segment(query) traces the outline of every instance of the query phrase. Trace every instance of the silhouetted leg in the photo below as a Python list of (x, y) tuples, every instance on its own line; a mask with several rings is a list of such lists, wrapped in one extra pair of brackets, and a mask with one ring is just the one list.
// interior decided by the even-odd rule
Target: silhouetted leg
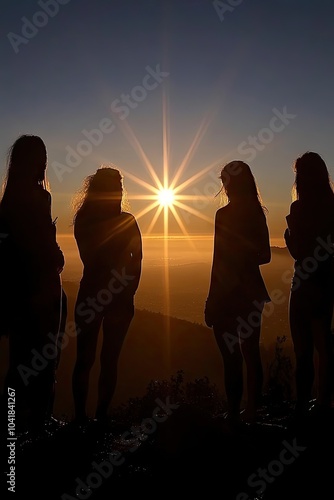
[[(32, 405), (31, 428), (37, 431), (41, 429), (44, 423), (51, 415), (51, 408), (53, 400), (54, 389), (55, 380), (54, 376), (55, 370), (55, 365), (54, 361), (45, 359), (45, 365), (41, 371), (31, 383), (31, 401)], [(38, 349), (38, 352), (42, 352), (42, 349)]]
[(103, 322), (103, 342), (101, 351), (100, 364), (101, 368), (98, 389), (98, 399), (96, 415), (96, 419), (106, 419), (109, 407), (115, 391), (117, 380), (118, 362), (122, 347), (131, 322), (134, 314), (133, 303), (124, 305), (119, 303), (116, 307), (114, 311), (108, 311), (105, 316)]
[(97, 344), (99, 332), (102, 320), (101, 314), (96, 313), (92, 322), (88, 324), (85, 318), (75, 313), (75, 318), (77, 330), (77, 354), (76, 361), (73, 373), (72, 382), (73, 395), (75, 408), (75, 417), (78, 422), (86, 418), (86, 407), (89, 385), (89, 378), (91, 369), (95, 361)]
[(40, 316), (38, 309), (29, 300), (21, 304), (20, 312), (13, 311), (12, 323), (9, 338), (9, 368), (5, 382), (5, 387), (6, 393), (8, 387), (15, 389), (16, 401), (16, 419), (18, 431), (28, 431), (34, 428), (41, 428), (44, 422), (46, 415), (46, 403), (50, 394), (48, 385), (44, 385), (46, 380), (50, 380), (48, 368), (50, 363), (45, 357), (42, 350), (42, 339), (46, 337), (46, 333), (42, 336), (43, 328), (43, 321)]
[(261, 327), (261, 315), (262, 311), (253, 311), (252, 309), (251, 313), (256, 313), (249, 316), (250, 320), (245, 319), (251, 328), (248, 333), (244, 338), (241, 338), (241, 350), (245, 361), (247, 373), (247, 403), (244, 416), (245, 419), (251, 421), (255, 419), (257, 410), (261, 399), (263, 380), (263, 370), (259, 344)]
[(60, 361), (62, 346), (62, 341), (65, 333), (68, 311), (68, 303), (67, 296), (64, 290), (62, 288), (61, 307), (61, 313), (60, 324), (58, 340), (57, 345), (57, 358), (56, 367), (58, 368)]
[(261, 399), (263, 380), (263, 372), (259, 341), (260, 341), (262, 314), (263, 307), (254, 309), (254, 306), (249, 305), (242, 315), (243, 321), (244, 319), (243, 327), (240, 333), (241, 343), (241, 349), (246, 366), (247, 374), (247, 404), (244, 416), (245, 420), (254, 420), (256, 417), (256, 413)]
[[(223, 357), (224, 369), (225, 390), (227, 399), (228, 409), (228, 415), (231, 420), (239, 420), (240, 407), (243, 393), (243, 360), (239, 343), (236, 322), (232, 320), (227, 320), (224, 327), (220, 325), (214, 325), (213, 329), (217, 344)], [(226, 336), (227, 332), (229, 336)]]
[[(62, 291), (61, 304), (56, 304), (56, 321), (59, 325), (59, 331), (57, 336), (56, 349), (56, 359), (53, 367), (54, 369), (54, 378), (50, 403), (47, 414), (48, 418), (52, 417), (54, 407), (54, 403), (56, 394), (57, 370), (59, 366), (60, 362), (62, 348), (63, 338), (65, 333), (68, 309), (67, 308), (67, 297), (63, 289)], [(59, 319), (59, 314), (60, 316), (60, 322)]]
[(23, 325), (13, 319), (13, 324), (9, 336), (9, 365), (4, 384), (4, 395), (7, 400), (8, 388), (15, 390), (16, 418), (16, 428), (18, 432), (24, 431), (28, 430), (31, 413), (31, 402), (29, 396), (29, 385), (32, 379), (35, 375), (35, 371), (31, 369), (31, 350), (33, 346), (31, 343), (31, 338), (27, 335), (23, 335)]
[(307, 303), (303, 303), (303, 297), (299, 289), (295, 292), (292, 292), (290, 297), (289, 312), (289, 317), (292, 340), (293, 340), (296, 363), (296, 381), (297, 401), (296, 410), (298, 414), (303, 415), (308, 408), (310, 400), (312, 396), (312, 391), (314, 380), (314, 360), (313, 339), (311, 321), (308, 311)]
[(317, 403), (322, 406), (329, 407), (331, 402), (332, 379), (333, 375), (331, 337), (331, 314), (332, 308), (330, 304), (330, 310), (324, 317), (314, 321), (313, 324), (314, 341), (318, 354), (318, 380)]
[(55, 386), (55, 374), (57, 354), (57, 344), (59, 324), (59, 301), (55, 299), (53, 302), (50, 298), (50, 302), (46, 303), (43, 308), (37, 307), (34, 312), (36, 319), (34, 323), (35, 327), (36, 336), (34, 344), (34, 354), (38, 357), (40, 369), (34, 378), (32, 378), (30, 391), (32, 407), (32, 417), (31, 428), (38, 430), (41, 428), (47, 418), (51, 415)]

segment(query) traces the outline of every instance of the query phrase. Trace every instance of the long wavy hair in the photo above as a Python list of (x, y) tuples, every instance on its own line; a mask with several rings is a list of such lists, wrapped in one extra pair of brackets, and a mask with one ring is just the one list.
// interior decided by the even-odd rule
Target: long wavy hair
[(123, 177), (119, 169), (109, 166), (102, 165), (95, 173), (86, 177), (83, 182), (82, 186), (73, 199), (72, 205), (74, 213), (73, 220), (73, 226), (79, 216), (89, 216), (94, 215), (101, 216), (116, 215), (129, 210), (126, 191), (123, 184)]
[(228, 163), (223, 167), (219, 176), (222, 182), (222, 187), (220, 191), (217, 195), (221, 194), (223, 205), (226, 205), (229, 201), (234, 200), (238, 202), (247, 209), (250, 206), (257, 206), (265, 213), (269, 212), (264, 205), (254, 176), (248, 164), (240, 160), (235, 160)]
[(2, 200), (9, 191), (13, 197), (17, 192), (20, 197), (23, 191), (29, 194), (29, 190), (34, 188), (40, 186), (44, 189), (49, 191), (49, 185), (46, 178), (47, 158), (47, 152), (46, 147), (43, 141), (39, 136), (33, 135), (20, 135), (9, 149), (7, 157), (7, 171), (2, 189)]
[(296, 159), (293, 166), (293, 169), (295, 173), (295, 181), (292, 190), (292, 200), (299, 200), (311, 204), (312, 202), (321, 203), (334, 203), (334, 198), (333, 185), (325, 162), (319, 154), (311, 151), (307, 151)]

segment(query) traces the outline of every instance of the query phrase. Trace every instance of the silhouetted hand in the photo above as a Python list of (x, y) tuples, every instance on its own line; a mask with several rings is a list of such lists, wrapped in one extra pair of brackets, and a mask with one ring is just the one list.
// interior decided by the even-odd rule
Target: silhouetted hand
[(64, 268), (65, 264), (65, 260), (64, 255), (60, 248), (58, 244), (57, 245), (58, 249), (57, 254), (57, 270), (58, 274), (61, 274)]

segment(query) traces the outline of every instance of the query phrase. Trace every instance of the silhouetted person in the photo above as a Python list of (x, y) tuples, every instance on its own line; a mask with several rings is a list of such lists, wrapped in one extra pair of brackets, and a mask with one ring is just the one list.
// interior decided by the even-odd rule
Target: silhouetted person
[(291, 255), (295, 260), (295, 269), (290, 293), (289, 314), (290, 326), (296, 361), (296, 388), (297, 392), (296, 417), (304, 417), (309, 408), (313, 390), (315, 372), (314, 367), (314, 347), (318, 354), (318, 382), (315, 412), (327, 411), (330, 405), (333, 372), (332, 361), (331, 328), (333, 309), (334, 270), (333, 263), (334, 245), (334, 195), (327, 168), (323, 159), (316, 152), (307, 152), (296, 160), (294, 166), (296, 199), (291, 205), (287, 221), (288, 227), (284, 234), (286, 243)]
[(60, 321), (61, 282), (60, 277), (64, 264), (64, 256), (56, 241), (56, 229), (51, 216), (51, 195), (47, 188), (46, 176), (47, 156), (45, 145), (39, 136), (23, 135), (17, 139), (10, 149), (8, 159), (8, 170), (0, 207), (1, 232), (8, 236), (1, 242), (1, 320), (6, 326), (6, 332), (9, 337), (9, 368), (5, 383), (4, 397), (6, 398), (8, 386), (16, 390), (16, 418), (17, 426), (23, 429), (40, 429), (50, 412), (54, 390), (56, 358), (55, 354)]
[(107, 423), (108, 411), (116, 387), (118, 359), (129, 327), (134, 315), (134, 296), (138, 287), (141, 273), (142, 249), (141, 233), (133, 215), (122, 210), (124, 197), (122, 176), (118, 169), (107, 167), (101, 167), (92, 175), (86, 178), (81, 199), (77, 205), (74, 221), (74, 234), (84, 268), (75, 307), (75, 318), (77, 329), (77, 357), (73, 375), (73, 390), (75, 406), (75, 422), (86, 422), (86, 406), (89, 384), (90, 371), (95, 361), (98, 338), (101, 325), (103, 330), (103, 337), (100, 361), (100, 373), (98, 385), (98, 399), (95, 417), (101, 422)]
[(262, 391), (263, 373), (259, 344), (263, 307), (270, 299), (259, 268), (260, 265), (270, 262), (271, 256), (269, 237), (264, 208), (261, 203), (255, 180), (249, 166), (240, 160), (228, 163), (222, 170), (221, 179), (228, 203), (216, 212), (213, 257), (210, 286), (205, 309), (205, 319), (207, 326), (212, 327), (224, 362), (225, 388), (228, 406), (227, 419), (233, 425), (240, 421), (240, 408), (243, 392), (243, 361), (246, 365), (247, 375), (247, 402), (243, 417), (246, 422), (254, 422)]

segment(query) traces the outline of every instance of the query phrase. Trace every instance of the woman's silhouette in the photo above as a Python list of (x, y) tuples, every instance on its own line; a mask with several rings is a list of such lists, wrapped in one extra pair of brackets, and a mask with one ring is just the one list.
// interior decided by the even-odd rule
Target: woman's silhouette
[(73, 375), (73, 390), (75, 406), (75, 420), (80, 423), (86, 421), (86, 405), (88, 392), (90, 371), (95, 361), (98, 337), (101, 324), (103, 329), (103, 337), (100, 361), (100, 373), (98, 387), (98, 399), (95, 417), (101, 422), (106, 422), (108, 418), (108, 411), (116, 386), (118, 361), (123, 343), (134, 314), (134, 296), (138, 287), (141, 273), (142, 249), (141, 234), (134, 216), (123, 210), (124, 193), (122, 176), (118, 169), (107, 167), (100, 167), (94, 175), (86, 177), (81, 195), (76, 205), (74, 221), (74, 233), (84, 268), (75, 308), (75, 317), (77, 329), (77, 357)]
[(288, 229), (284, 233), (286, 243), (291, 255), (295, 260), (295, 268), (290, 295), (289, 312), (290, 328), (293, 341), (296, 361), (296, 388), (297, 392), (296, 417), (304, 417), (309, 409), (315, 376), (314, 365), (314, 346), (318, 354), (318, 384), (315, 411), (327, 411), (330, 405), (333, 372), (332, 363), (331, 326), (333, 310), (333, 293), (334, 279), (333, 275), (334, 233), (334, 194), (326, 164), (319, 154), (307, 151), (294, 162), (295, 180), (294, 187), (296, 200), (292, 202), (287, 220)]
[(52, 409), (55, 377), (57, 338), (61, 322), (60, 309), (62, 294), (60, 274), (64, 266), (64, 257), (56, 240), (56, 229), (51, 216), (51, 195), (48, 189), (46, 179), (47, 153), (45, 145), (40, 137), (32, 135), (23, 135), (18, 138), (10, 149), (8, 159), (8, 170), (0, 206), (1, 233), (6, 235), (1, 244), (1, 318), (9, 338), (9, 368), (5, 384), (5, 391), (8, 386), (16, 390), (16, 413), (17, 425), (30, 429), (40, 429)]
[(228, 203), (216, 212), (213, 257), (210, 286), (205, 309), (206, 324), (213, 329), (217, 343), (223, 358), (224, 366), (225, 388), (228, 406), (227, 418), (232, 425), (237, 424), (240, 419), (240, 409), (243, 392), (243, 361), (245, 361), (247, 372), (247, 403), (243, 416), (244, 420), (250, 422), (254, 421), (262, 392), (263, 374), (259, 345), (262, 313), (265, 302), (271, 301), (259, 269), (260, 265), (271, 261), (271, 253), (266, 218), (254, 177), (248, 165), (241, 161), (232, 161), (222, 169), (221, 179)]

